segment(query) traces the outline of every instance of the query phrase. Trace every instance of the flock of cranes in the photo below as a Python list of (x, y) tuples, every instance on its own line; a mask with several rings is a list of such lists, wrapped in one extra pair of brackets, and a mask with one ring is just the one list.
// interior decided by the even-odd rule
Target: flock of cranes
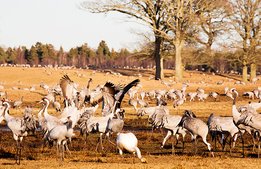
[[(261, 106), (261, 102), (250, 102), (246, 105), (238, 107), (236, 105), (236, 99), (240, 96), (235, 88), (225, 88), (224, 94), (220, 94), (215, 92), (206, 93), (203, 88), (199, 88), (194, 92), (185, 92), (189, 84), (183, 84), (181, 90), (174, 89), (166, 90), (140, 91), (142, 87), (139, 79), (134, 80), (126, 85), (121, 84), (116, 85), (111, 82), (107, 82), (103, 85), (99, 85), (94, 89), (90, 90), (90, 84), (94, 81), (90, 78), (85, 89), (78, 90), (78, 86), (68, 75), (64, 75), (60, 80), (58, 86), (51, 88), (44, 84), (40, 86), (49, 92), (39, 103), (43, 105), (35, 118), (30, 107), (27, 107), (23, 117), (14, 117), (9, 114), (11, 106), (8, 99), (3, 99), (0, 108), (0, 124), (4, 119), (8, 127), (12, 131), (14, 140), (16, 141), (16, 163), (20, 165), (21, 153), (21, 145), (23, 137), (27, 136), (28, 132), (34, 132), (37, 130), (41, 130), (43, 134), (44, 145), (54, 143), (56, 144), (58, 157), (63, 162), (65, 150), (69, 151), (68, 145), (75, 136), (76, 127), (80, 130), (81, 134), (86, 136), (86, 141), (89, 134), (94, 132), (100, 135), (97, 142), (96, 149), (98, 152), (99, 147), (103, 150), (103, 141), (104, 135), (113, 144), (115, 145), (109, 138), (112, 133), (117, 133), (116, 146), (122, 156), (124, 149), (137, 155), (141, 162), (146, 162), (146, 159), (142, 157), (140, 149), (137, 147), (138, 139), (132, 132), (123, 133), (124, 123), (125, 111), (121, 104), (125, 95), (129, 95), (129, 99), (128, 104), (132, 106), (139, 117), (144, 116), (148, 116), (148, 121), (153, 129), (158, 128), (166, 129), (167, 133), (162, 142), (161, 148), (163, 148), (168, 139), (173, 135), (178, 141), (180, 136), (182, 136), (183, 150), (184, 150), (185, 136), (190, 135), (194, 144), (195, 154), (197, 150), (196, 144), (198, 135), (203, 141), (212, 156), (214, 156), (213, 147), (207, 140), (208, 133), (214, 141), (219, 139), (224, 150), (228, 132), (231, 139), (230, 144), (230, 151), (235, 147), (237, 138), (240, 136), (243, 141), (243, 133), (248, 133), (253, 137), (254, 148), (256, 140), (258, 143), (258, 158), (259, 156), (261, 133), (261, 116), (257, 111)], [(196, 98), (200, 101), (204, 101), (209, 97), (213, 97), (216, 101), (220, 96), (225, 96), (233, 99), (231, 117), (223, 117), (211, 114), (206, 123), (199, 118), (190, 110), (185, 110), (182, 115), (171, 115), (166, 103), (172, 100), (174, 108), (180, 106), (186, 102), (188, 96), (190, 102), (194, 102)], [(251, 98), (261, 99), (261, 88), (255, 90), (250, 92), (246, 92), (242, 95)], [(51, 103), (60, 116), (54, 116), (48, 113), (48, 108)], [(13, 107), (19, 108), (23, 101), (23, 97), (18, 101), (13, 103)], [(59, 95), (63, 98), (63, 107), (55, 98)], [(101, 115), (95, 115), (98, 109), (100, 101), (102, 105)], [(156, 106), (149, 106), (147, 99), (155, 101)]]

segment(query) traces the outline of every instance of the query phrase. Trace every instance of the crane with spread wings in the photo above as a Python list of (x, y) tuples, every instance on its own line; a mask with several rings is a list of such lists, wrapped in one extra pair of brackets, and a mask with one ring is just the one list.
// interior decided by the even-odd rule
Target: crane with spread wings
[(95, 98), (91, 99), (94, 101), (103, 102), (102, 109), (102, 115), (105, 116), (110, 113), (115, 113), (116, 109), (121, 108), (121, 103), (124, 97), (124, 96), (128, 91), (128, 90), (134, 86), (136, 86), (140, 81), (141, 80), (137, 79), (135, 80), (134, 80), (125, 86), (121, 84), (117, 85), (116, 85), (111, 82), (106, 82), (104, 86), (101, 88), (101, 92), (100, 94), (95, 96)]
[(60, 80), (60, 85), (62, 92), (62, 93), (64, 97), (65, 107), (67, 107), (69, 105), (75, 104), (75, 102), (74, 102), (77, 98), (77, 84), (70, 79), (68, 75), (64, 75)]

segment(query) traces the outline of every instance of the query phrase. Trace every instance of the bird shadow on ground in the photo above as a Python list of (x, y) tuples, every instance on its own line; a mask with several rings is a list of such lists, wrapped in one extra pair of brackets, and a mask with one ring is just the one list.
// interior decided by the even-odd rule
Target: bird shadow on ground
[(6, 159), (7, 158), (14, 158), (15, 156), (15, 155), (2, 149), (0, 149), (0, 158)]
[(1, 163), (1, 165), (16, 165), (16, 163)]

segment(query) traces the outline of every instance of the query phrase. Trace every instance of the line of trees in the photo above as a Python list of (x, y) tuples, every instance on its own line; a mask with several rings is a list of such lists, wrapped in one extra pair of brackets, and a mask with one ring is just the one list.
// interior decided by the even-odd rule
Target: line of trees
[(149, 57), (142, 60), (137, 60), (135, 53), (138, 52), (131, 52), (124, 48), (117, 52), (113, 49), (110, 50), (108, 46), (103, 39), (98, 45), (97, 49), (93, 49), (89, 47), (86, 43), (78, 47), (72, 48), (68, 51), (64, 51), (64, 50), (61, 46), (59, 50), (56, 50), (52, 44), (43, 44), (40, 42), (38, 42), (29, 49), (27, 47), (23, 46), (16, 48), (12, 48), (10, 47), (6, 48), (0, 47), (0, 64), (27, 64), (33, 66), (42, 66), (46, 65), (61, 66), (74, 66), (78, 68), (90, 68), (97, 69), (95, 68), (131, 67), (144, 67), (153, 68), (153, 63)]
[[(68, 51), (64, 51), (62, 47), (58, 50), (54, 49), (53, 45), (49, 44), (43, 44), (38, 42), (29, 49), (25, 47), (12, 48), (10, 47), (5, 49), (0, 46), (0, 64), (19, 64), (21, 65), (28, 64), (32, 66), (46, 65), (59, 66), (73, 66), (79, 68), (89, 68), (93, 69), (106, 68), (134, 68), (147, 69), (156, 68), (154, 60), (154, 43), (150, 42), (141, 46), (142, 50), (129, 52), (127, 49), (122, 49), (117, 52), (113, 49), (110, 50), (105, 41), (101, 41), (96, 49), (89, 48), (86, 43), (78, 47), (72, 48)], [(208, 54), (206, 54), (204, 50), (196, 48), (183, 49), (184, 57), (183, 55), (185, 69), (192, 70), (199, 69), (197, 70), (212, 71), (217, 73), (242, 72), (242, 68), (240, 60), (237, 59), (244, 54), (242, 50), (238, 50), (234, 52), (212, 52), (212, 57), (210, 58)], [(176, 66), (173, 57), (175, 50), (173, 46), (167, 44), (161, 53), (162, 57), (162, 63), (164, 68), (172, 69)], [(261, 50), (259, 50), (259, 57), (261, 53)]]

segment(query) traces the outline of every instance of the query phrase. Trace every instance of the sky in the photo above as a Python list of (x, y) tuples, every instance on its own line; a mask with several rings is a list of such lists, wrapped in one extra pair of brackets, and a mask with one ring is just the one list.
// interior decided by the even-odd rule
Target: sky
[(37, 42), (40, 42), (44, 44), (52, 44), (58, 50), (62, 46), (67, 51), (71, 48), (87, 43), (90, 48), (97, 48), (100, 41), (104, 40), (110, 49), (114, 48), (117, 51), (123, 48), (127, 48), (131, 50), (138, 48), (141, 37), (134, 32), (146, 31), (146, 27), (144, 25), (133, 22), (126, 22), (126, 16), (118, 13), (108, 14), (93, 14), (85, 10), (79, 9), (79, 4), (84, 1), (89, 1), (87, 0), (0, 0), (0, 47), (14, 47), (25, 46), (29, 48)]

